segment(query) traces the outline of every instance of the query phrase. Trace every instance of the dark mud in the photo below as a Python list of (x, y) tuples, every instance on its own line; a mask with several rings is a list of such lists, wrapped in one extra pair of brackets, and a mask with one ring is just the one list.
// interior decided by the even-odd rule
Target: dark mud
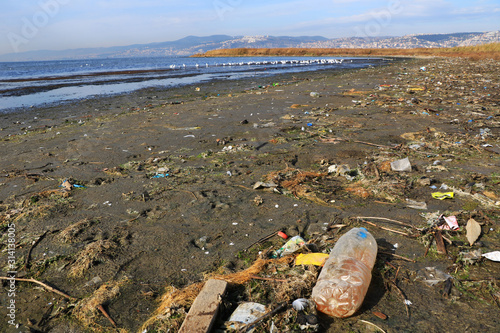
[[(499, 205), (500, 148), (498, 139), (500, 118), (498, 62), (438, 59), (409, 60), (384, 67), (356, 71), (303, 73), (250, 80), (224, 81), (167, 90), (149, 89), (121, 96), (88, 100), (0, 117), (0, 223), (3, 232), (1, 266), (4, 273), (14, 269), (18, 278), (35, 278), (75, 298), (70, 301), (33, 283), (17, 282), (15, 292), (17, 330), (8, 324), (6, 305), (14, 298), (9, 296), (10, 282), (4, 281), (1, 295), (0, 330), (8, 332), (68, 332), (107, 331), (140, 332), (143, 324), (152, 317), (167, 286), (181, 288), (204, 280), (204, 272), (240, 272), (257, 259), (257, 250), (280, 247), (285, 241), (275, 237), (265, 244), (252, 244), (280, 229), (291, 235), (301, 235), (327, 253), (344, 229), (325, 228), (337, 224), (367, 227), (374, 235), (381, 249), (409, 258), (412, 262), (380, 253), (365, 303), (356, 316), (341, 320), (319, 316), (319, 332), (366, 332), (366, 320), (390, 332), (497, 332), (499, 325), (499, 263), (482, 259), (465, 262), (459, 253), (479, 249), (484, 253), (498, 250), (500, 242)], [(439, 254), (434, 243), (426, 250), (430, 237), (407, 227), (370, 219), (376, 225), (414, 234), (413, 238), (369, 225), (354, 217), (382, 217), (402, 221), (420, 229), (430, 227), (422, 214), (439, 212), (458, 217), (460, 232), (445, 231), (447, 254)], [(271, 308), (281, 301), (272, 297), (275, 285), (267, 285), (256, 295), (235, 286), (226, 302), (229, 313), (239, 301), (256, 300)], [(419, 269), (433, 266), (453, 276), (451, 292), (443, 294), (443, 282), (432, 288), (416, 279)], [(174, 309), (149, 328), (148, 332), (175, 330), (189, 306)], [(482, 233), (478, 241), (469, 247), (464, 226), (471, 217), (481, 224)], [(390, 162), (409, 156), (412, 172), (391, 171)], [(330, 165), (349, 164), (354, 180), (327, 171)], [(8, 267), (9, 225), (13, 224), (11, 237), (16, 242), (14, 266)], [(277, 181), (279, 192), (252, 189), (257, 181)], [(454, 199), (437, 200), (430, 197), (434, 191), (455, 191)], [(292, 320), (280, 319), (279, 331), (293, 331), (299, 326)], [(406, 199), (427, 203), (427, 210), (408, 208)], [(94, 309), (101, 303), (118, 328)], [(301, 289), (293, 297), (309, 297), (306, 289)], [(385, 321), (373, 315), (374, 310), (388, 315)], [(297, 180), (297, 175), (309, 173), (317, 176)], [(429, 188), (446, 184), (449, 190)], [(73, 187), (60, 187), (67, 180)]]

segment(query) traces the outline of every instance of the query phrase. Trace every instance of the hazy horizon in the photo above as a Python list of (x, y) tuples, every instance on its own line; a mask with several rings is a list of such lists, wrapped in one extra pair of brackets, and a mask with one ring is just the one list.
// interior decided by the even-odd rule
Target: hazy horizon
[(8, 1), (0, 14), (0, 54), (29, 51), (108, 47), (173, 41), (189, 36), (229, 35), (234, 36), (323, 36), (327, 38), (401, 36), (411, 34), (473, 32), (494, 31), (499, 30), (500, 14), (500, 1), (487, 0), (479, 1), (405, 0), (385, 1), (351, 0), (275, 1), (271, 3), (259, 0), (254, 1), (232, 0), (193, 1), (189, 2), (148, 0), (137, 2), (128, 0), (116, 1), (41, 0), (34, 3)]

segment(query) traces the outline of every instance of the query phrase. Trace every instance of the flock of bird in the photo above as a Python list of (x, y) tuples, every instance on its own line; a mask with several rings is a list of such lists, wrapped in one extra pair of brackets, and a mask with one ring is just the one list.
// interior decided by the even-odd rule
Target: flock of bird
[[(323, 64), (342, 64), (344, 61), (344, 59), (312, 59), (310, 60), (287, 60), (265, 61), (261, 61), (239, 62), (217, 63), (213, 65), (206, 63), (204, 67), (216, 66), (250, 66), (273, 65), (300, 65)], [(184, 69), (187, 67), (186, 64), (179, 65), (174, 64), (170, 65), (170, 69)], [(199, 68), (201, 64), (195, 64), (194, 67)]]

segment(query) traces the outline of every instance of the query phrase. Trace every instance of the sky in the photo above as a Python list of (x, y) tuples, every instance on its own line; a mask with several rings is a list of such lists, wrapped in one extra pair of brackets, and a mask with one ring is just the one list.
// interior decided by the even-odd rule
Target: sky
[(38, 50), (58, 50), (80, 48), (116, 46), (171, 41), (191, 35), (202, 36), (221, 34), (236, 36), (270, 35), (275, 36), (323, 36), (328, 38), (351, 37), (401, 36), (408, 34), (434, 33), (475, 32), (500, 30), (500, 0), (465, 1), (461, 0), (313, 0), (195, 0), (189, 1), (167, 0), (23, 0), (0, 0), (0, 54)]

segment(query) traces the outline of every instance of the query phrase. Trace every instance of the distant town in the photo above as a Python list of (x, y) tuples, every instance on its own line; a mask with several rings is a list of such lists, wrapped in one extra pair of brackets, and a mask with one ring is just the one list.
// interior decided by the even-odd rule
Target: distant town
[(419, 34), (396, 37), (355, 37), (330, 39), (320, 36), (304, 36), (300, 37), (280, 36), (238, 36), (216, 35), (204, 37), (189, 36), (176, 41), (125, 46), (119, 46), (104, 48), (90, 48), (55, 51), (48, 50), (23, 52), (0, 55), (0, 61), (22, 61), (103, 58), (137, 57), (174, 56), (187, 56), (206, 52), (211, 50), (237, 48), (398, 48), (402, 49), (471, 46), (497, 42), (500, 42), (500, 30), (491, 32), (474, 32), (443, 34)]

